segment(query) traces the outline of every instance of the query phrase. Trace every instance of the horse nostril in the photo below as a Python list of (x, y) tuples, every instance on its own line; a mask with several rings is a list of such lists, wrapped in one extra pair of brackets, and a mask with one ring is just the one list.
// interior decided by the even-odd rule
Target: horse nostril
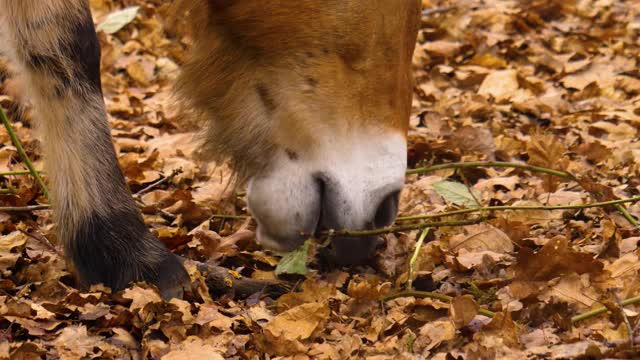
[(319, 218), (318, 216), (315, 232), (315, 236), (320, 236), (320, 232), (325, 229), (325, 223), (327, 216), (326, 212), (327, 210), (325, 202), (327, 201), (327, 179), (325, 175), (321, 173), (316, 173), (313, 178), (315, 182), (317, 187), (319, 200), (318, 204), (319, 208)]
[(387, 226), (393, 223), (397, 214), (398, 210), (398, 206), (400, 194), (400, 191), (394, 191), (385, 197), (378, 206), (375, 216), (374, 221), (375, 228), (379, 228)]
[[(357, 203), (352, 201), (357, 200), (357, 196), (351, 197), (349, 193), (350, 190), (348, 185), (341, 184), (322, 172), (313, 174), (313, 176), (319, 196), (320, 214), (317, 230), (327, 229), (342, 230), (344, 229), (355, 230), (379, 228), (387, 226), (393, 223), (398, 212), (398, 206), (400, 195), (400, 190), (396, 190), (388, 193), (384, 197), (378, 204), (374, 215), (370, 214), (371, 207), (366, 206), (362, 207), (363, 203)], [(370, 200), (369, 196), (376, 197), (382, 193), (378, 191), (371, 191), (365, 199)]]

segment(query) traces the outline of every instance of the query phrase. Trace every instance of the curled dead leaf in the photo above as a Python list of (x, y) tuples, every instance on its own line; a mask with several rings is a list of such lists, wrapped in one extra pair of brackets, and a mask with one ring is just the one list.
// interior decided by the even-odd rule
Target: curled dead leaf
[(461, 295), (463, 296), (454, 297), (451, 301), (450, 312), (450, 317), (454, 324), (457, 329), (461, 329), (470, 323), (475, 317), (478, 313), (479, 307), (475, 301), (472, 295)]
[(598, 260), (594, 259), (592, 255), (577, 251), (570, 247), (567, 239), (563, 236), (557, 236), (546, 243), (540, 251), (536, 252), (528, 248), (521, 248), (517, 256), (517, 263), (510, 268), (514, 273), (516, 279), (521, 280), (532, 281), (549, 280), (564, 274), (577, 273), (577, 274), (592, 273), (596, 274), (603, 270), (603, 264)]

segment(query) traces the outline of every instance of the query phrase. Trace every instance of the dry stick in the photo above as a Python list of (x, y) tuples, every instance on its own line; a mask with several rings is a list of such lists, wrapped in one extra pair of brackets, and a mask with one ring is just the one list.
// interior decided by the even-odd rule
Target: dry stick
[(407, 175), (419, 174), (433, 172), (441, 170), (450, 169), (481, 168), (488, 167), (515, 168), (552, 175), (570, 180), (577, 180), (574, 176), (567, 172), (517, 163), (505, 162), (488, 162), (481, 161), (477, 162), (467, 162), (443, 164), (426, 167), (411, 169), (406, 172)]
[(0, 207), (0, 212), (21, 212), (28, 211), (45, 210), (50, 209), (50, 205), (42, 204), (40, 205), (20, 206), (16, 206)]
[[(472, 225), (480, 223), (487, 220), (487, 216), (483, 216), (472, 219), (459, 221), (426, 222), (423, 222), (415, 224), (401, 225), (369, 230), (362, 230), (358, 231), (352, 230), (345, 230), (337, 231), (331, 230), (322, 232), (321, 235), (328, 236), (368, 236), (386, 234), (400, 231), (419, 230), (427, 228), (447, 227)], [(301, 233), (302, 236), (312, 236), (309, 234)]]
[[(465, 209), (442, 213), (437, 214), (423, 215), (412, 217), (399, 218), (399, 220), (414, 220), (441, 217), (471, 213), (483, 211), (500, 210), (550, 210), (573, 209), (579, 209), (605, 206), (640, 201), (640, 196), (632, 198), (603, 202), (587, 204), (558, 206), (498, 206), (470, 209)], [(321, 234), (325, 235), (362, 236), (377, 235), (400, 231), (417, 230), (433, 227), (460, 226), (471, 225), (479, 223), (487, 219), (486, 215), (474, 219), (459, 221), (423, 222), (414, 224), (400, 225), (377, 229), (357, 231), (346, 230), (338, 231), (326, 231)]]
[(640, 228), (640, 224), (625, 208), (620, 205), (614, 205), (614, 206), (623, 216), (626, 220), (636, 228)]
[[(148, 206), (141, 198), (142, 195), (152, 190), (156, 187), (172, 179), (179, 174), (183, 172), (183, 168), (179, 168), (173, 170), (171, 174), (152, 183), (146, 187), (142, 189), (133, 195), (133, 197), (136, 201), (137, 205), (141, 208), (147, 207)], [(177, 216), (163, 209), (158, 208), (157, 211), (159, 213), (164, 217), (171, 220), (175, 220)]]
[[(28, 170), (15, 170), (13, 171), (8, 171), (0, 172), (0, 177), (12, 176), (21, 175), (29, 175), (32, 173)], [(14, 194), (17, 192), (13, 189), (10, 188), (6, 189), (0, 189), (0, 194)], [(38, 173), (42, 174), (44, 172), (39, 170)]]
[[(160, 214), (165, 218), (172, 221), (176, 219), (177, 217), (176, 215), (169, 212), (165, 210), (160, 208), (156, 208), (156, 214)], [(136, 203), (136, 204), (141, 210), (146, 207), (149, 206), (140, 199), (135, 199)]]
[(21, 229), (19, 231), (29, 237), (41, 243), (51, 250), (54, 253), (62, 257), (64, 256), (62, 252), (55, 247), (44, 235), (31, 233)]
[[(4, 176), (23, 175), (27, 175), (31, 174), (31, 171), (27, 170), (13, 170), (15, 171), (10, 171), (0, 172), (0, 176)], [(43, 171), (38, 170), (37, 172), (39, 173), (43, 173)]]
[[(454, 298), (446, 295), (433, 292), (409, 290), (401, 292), (391, 295), (385, 297), (380, 300), (386, 302), (397, 298), (406, 297), (429, 298), (443, 301), (447, 302), (451, 302)], [(481, 308), (478, 311), (479, 314), (492, 318), (495, 316), (494, 312)]]
[(0, 105), (0, 119), (3, 123), (12, 141), (23, 161), (29, 170), (30, 173), (34, 178), (41, 188), (45, 196), (49, 201), (49, 194), (48, 190), (40, 176), (38, 172), (34, 167), (28, 156), (25, 151), (19, 139), (15, 133), (12, 126), (7, 117), (3, 109)]
[[(507, 162), (464, 162), (462, 163), (455, 163), (443, 164), (420, 168), (415, 169), (411, 169), (406, 172), (407, 175), (427, 173), (447, 169), (461, 169), (468, 168), (491, 167), (516, 168), (540, 173), (544, 173), (562, 178), (573, 181), (578, 181), (577, 178), (568, 172), (523, 164)], [(623, 207), (619, 204), (615, 204), (614, 206), (634, 227), (639, 227), (640, 223)]]
[(164, 183), (169, 181), (175, 177), (183, 172), (183, 169), (180, 167), (181, 168), (173, 169), (172, 173), (167, 176), (160, 179), (150, 184), (133, 195), (134, 198), (138, 199), (144, 194), (152, 190), (156, 187)]
[[(593, 310), (580, 315), (575, 316), (571, 318), (571, 322), (574, 324), (580, 321), (593, 317), (610, 312), (607, 308), (603, 307), (598, 309)], [(640, 304), (640, 296), (635, 297), (620, 301), (621, 306), (626, 306), (634, 304)]]
[(452, 6), (448, 6), (446, 7), (442, 7), (431, 9), (426, 9), (422, 11), (422, 16), (425, 17), (429, 17), (433, 15), (438, 14), (444, 13), (455, 9), (457, 7)]
[(220, 214), (216, 214), (211, 216), (211, 219), (226, 219), (243, 220), (251, 217), (247, 215), (234, 215)]
[(209, 288), (210, 293), (222, 295), (232, 290), (234, 297), (247, 297), (258, 292), (266, 293), (275, 296), (279, 296), (292, 291), (292, 284), (278, 280), (259, 280), (243, 276), (236, 272), (224, 267), (203, 263), (192, 259), (182, 258), (185, 262), (195, 264), (198, 270), (204, 273), (206, 283)]
[(627, 221), (637, 228), (640, 227), (640, 223), (623, 207), (619, 204), (614, 205), (614, 207), (624, 216)]
[(419, 252), (423, 245), (424, 241), (430, 230), (430, 228), (425, 228), (422, 232), (416, 244), (414, 252), (410, 260), (409, 267), (408, 279), (407, 284), (407, 288), (412, 291), (413, 287), (412, 285), (415, 275), (415, 266), (418, 258)]
[(616, 291), (613, 289), (609, 289), (615, 302), (618, 307), (618, 311), (624, 322), (627, 329), (629, 338), (629, 342), (633, 350), (635, 348), (634, 335), (633, 327), (632, 327), (628, 317), (624, 310), (623, 306), (620, 299), (617, 295)]
[[(404, 297), (409, 297), (428, 298), (450, 302), (453, 298), (446, 295), (433, 292), (409, 290), (387, 296), (380, 300), (384, 302)], [(572, 317), (571, 319), (572, 325), (583, 320), (603, 314), (610, 312), (607, 308), (603, 307), (589, 312)], [(626, 306), (636, 304), (640, 304), (640, 296), (635, 297), (620, 301), (620, 306)], [(495, 316), (494, 312), (480, 308), (478, 313), (491, 318)]]
[(427, 219), (444, 217), (465, 214), (487, 211), (527, 210), (563, 210), (582, 209), (607, 206), (627, 203), (640, 202), (640, 196), (630, 198), (603, 202), (597, 202), (584, 204), (572, 205), (546, 206), (491, 206), (458, 210), (433, 214), (422, 215), (402, 217), (397, 218), (397, 221), (409, 221)]

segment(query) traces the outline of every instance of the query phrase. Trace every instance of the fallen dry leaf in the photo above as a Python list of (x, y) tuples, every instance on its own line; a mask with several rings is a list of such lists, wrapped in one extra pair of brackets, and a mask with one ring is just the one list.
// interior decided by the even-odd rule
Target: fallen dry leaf
[(519, 87), (516, 70), (498, 70), (489, 74), (482, 83), (478, 92), (478, 94), (493, 97), (497, 102), (510, 99), (518, 89)]
[(521, 249), (517, 257), (517, 264), (511, 267), (516, 279), (525, 281), (548, 280), (558, 276), (573, 273), (581, 274), (588, 273), (599, 273), (603, 268), (602, 263), (595, 259), (590, 255), (585, 253), (581, 253), (570, 248), (566, 238), (562, 236), (558, 236), (545, 244), (539, 252), (535, 253), (531, 250), (526, 248)]
[(315, 332), (319, 330), (321, 324), (325, 322), (329, 315), (329, 309), (326, 304), (318, 303), (308, 303), (297, 306), (278, 315), (263, 328), (275, 337), (282, 337), (286, 340), (292, 341), (295, 340), (304, 340), (310, 338)]
[(460, 329), (464, 327), (470, 323), (475, 317), (478, 313), (479, 308), (472, 295), (464, 295), (457, 297), (453, 298), (451, 302), (450, 312), (450, 316), (456, 328)]
[(165, 355), (160, 358), (163, 360), (197, 360), (201, 359), (216, 360), (223, 360), (224, 356), (213, 346), (205, 342), (207, 341), (197, 337), (191, 336), (170, 351)]

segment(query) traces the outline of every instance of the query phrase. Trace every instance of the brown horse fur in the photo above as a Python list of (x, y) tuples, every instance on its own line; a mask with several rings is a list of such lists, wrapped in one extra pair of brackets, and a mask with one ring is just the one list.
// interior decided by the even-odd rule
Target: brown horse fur
[(190, 61), (183, 68), (176, 87), (187, 109), (195, 112), (205, 130), (203, 154), (218, 159), (231, 159), (239, 173), (249, 177), (260, 171), (280, 147), (299, 154), (322, 138), (316, 139), (317, 124), (326, 124), (330, 129), (339, 126), (369, 126), (365, 122), (383, 118), (373, 126), (387, 127), (405, 135), (407, 129), (412, 91), (411, 61), (420, 15), (420, 2), (416, 0), (245, 0), (241, 1), (217, 0), (182, 1), (183, 13), (187, 13), (195, 31), (195, 44)]

